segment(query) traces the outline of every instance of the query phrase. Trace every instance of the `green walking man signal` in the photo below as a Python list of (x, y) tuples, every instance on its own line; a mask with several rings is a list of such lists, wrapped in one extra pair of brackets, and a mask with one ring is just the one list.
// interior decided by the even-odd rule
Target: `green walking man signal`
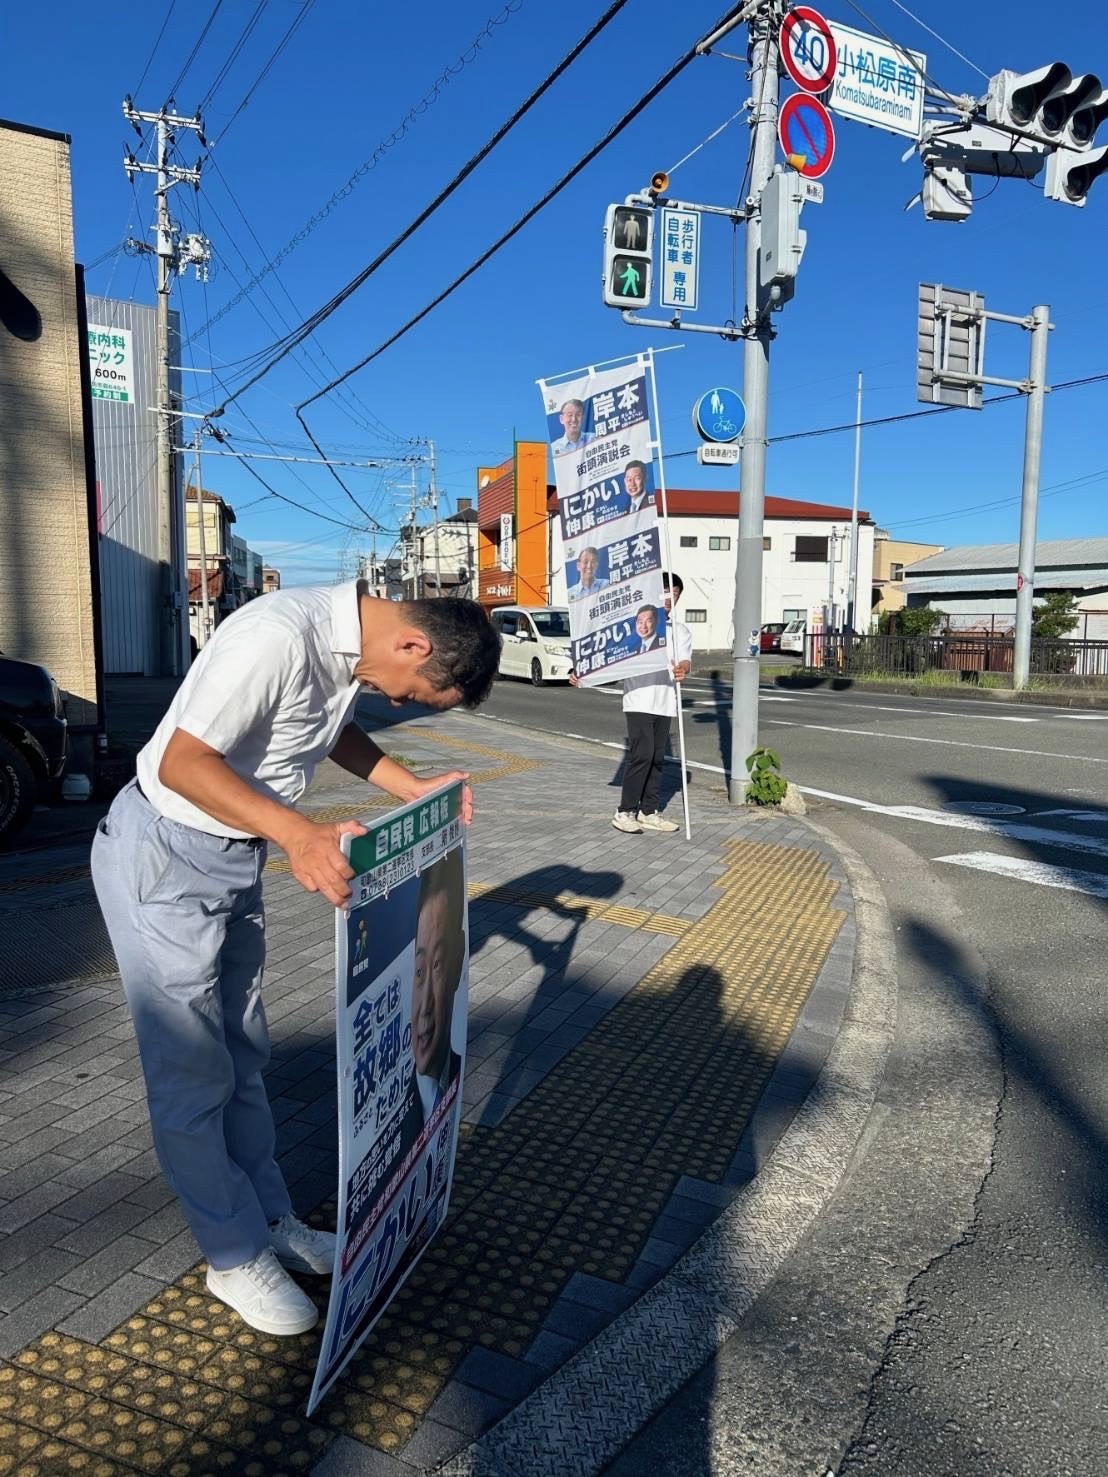
[(654, 213), (648, 206), (610, 205), (606, 211), (604, 243), (604, 278), (603, 297), (606, 305), (618, 307), (641, 307), (649, 305), (651, 295)]

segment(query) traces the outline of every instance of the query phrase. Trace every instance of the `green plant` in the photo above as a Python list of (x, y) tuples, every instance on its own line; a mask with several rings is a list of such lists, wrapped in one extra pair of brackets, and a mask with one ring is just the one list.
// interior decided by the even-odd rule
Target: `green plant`
[(894, 634), (904, 637), (926, 636), (932, 634), (943, 622), (947, 618), (945, 612), (927, 607), (913, 607), (892, 611), (880, 612), (878, 619), (878, 629), (880, 634)]
[(1078, 615), (1076, 601), (1073, 595), (1067, 591), (1054, 590), (1046, 593), (1041, 603), (1034, 605), (1031, 634), (1034, 639), (1061, 639), (1068, 636), (1077, 623)]
[(745, 761), (750, 778), (746, 790), (747, 799), (757, 805), (778, 805), (784, 799), (788, 784), (780, 772), (780, 760), (776, 752), (764, 746), (756, 749)]

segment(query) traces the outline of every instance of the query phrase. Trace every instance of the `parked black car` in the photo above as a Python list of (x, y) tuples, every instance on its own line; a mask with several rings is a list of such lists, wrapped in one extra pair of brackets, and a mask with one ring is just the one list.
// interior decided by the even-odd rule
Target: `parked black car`
[(47, 670), (37, 664), (0, 656), (0, 841), (9, 840), (26, 824), (35, 806), (64, 769), (67, 756), (67, 721), (59, 688)]

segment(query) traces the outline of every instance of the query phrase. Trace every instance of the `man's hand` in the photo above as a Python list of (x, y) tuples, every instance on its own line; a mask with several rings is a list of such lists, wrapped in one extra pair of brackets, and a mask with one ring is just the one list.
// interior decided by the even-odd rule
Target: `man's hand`
[(473, 799), (472, 790), (468, 782), (469, 772), (451, 771), (446, 773), (419, 779), (413, 777), (411, 799), (417, 799), (447, 784), (459, 781), (464, 782), (462, 801), (462, 819), (465, 825), (470, 825), (473, 817)]
[(568, 679), (569, 684), (575, 688), (580, 686), (580, 681), (575, 671), (571, 671), (569, 674)]
[(366, 834), (366, 827), (356, 820), (322, 823), (299, 816), (301, 823), (285, 846), (293, 876), (308, 892), (320, 892), (336, 907), (344, 907), (351, 895), (349, 880), (355, 873), (342, 852), (339, 843), (343, 835), (359, 836)]
[(691, 661), (675, 663), (672, 669), (674, 677), (677, 682), (682, 682), (689, 674), (691, 670)]

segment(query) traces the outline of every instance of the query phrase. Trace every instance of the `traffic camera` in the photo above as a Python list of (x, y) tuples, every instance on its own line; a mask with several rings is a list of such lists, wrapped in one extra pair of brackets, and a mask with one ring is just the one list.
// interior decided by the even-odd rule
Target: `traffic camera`
[(650, 207), (612, 204), (608, 207), (605, 219), (604, 252), (604, 281), (603, 300), (606, 305), (622, 308), (649, 306), (651, 294), (654, 216)]

